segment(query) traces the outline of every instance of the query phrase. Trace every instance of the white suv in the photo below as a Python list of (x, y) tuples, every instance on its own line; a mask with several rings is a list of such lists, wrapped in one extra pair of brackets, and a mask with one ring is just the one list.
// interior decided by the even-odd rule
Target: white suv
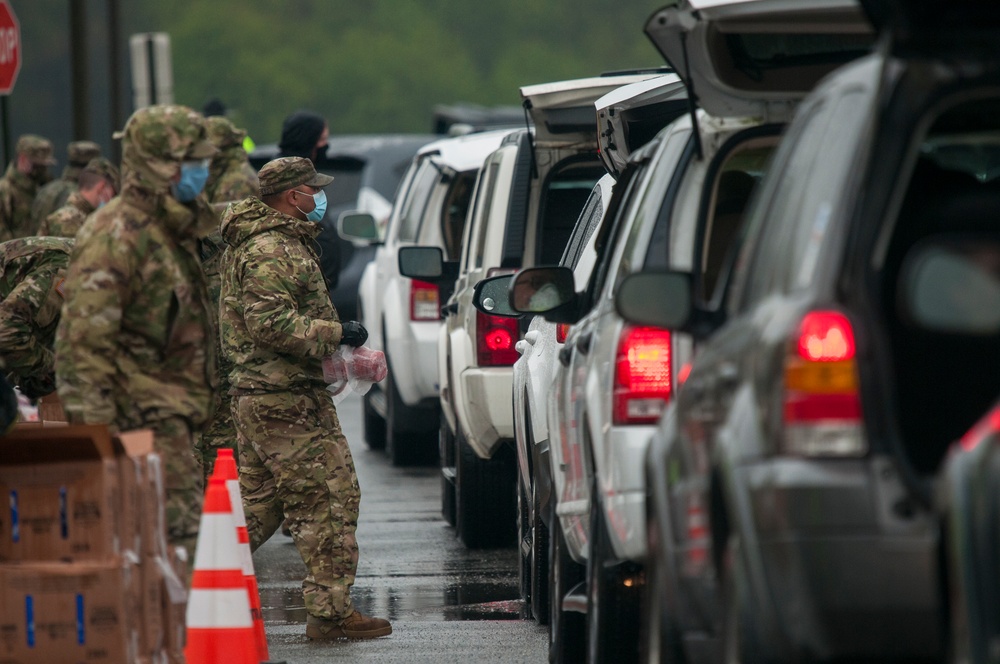
[[(437, 437), (440, 419), (437, 352), (442, 288), (447, 298), (449, 286), (408, 279), (398, 274), (398, 248), (415, 244), (439, 246), (448, 258), (457, 259), (461, 250), (461, 239), (476, 177), (485, 158), (497, 148), (508, 131), (493, 131), (434, 141), (419, 150), (403, 178), (386, 229), (384, 241), (372, 241), (378, 245), (373, 261), (364, 269), (359, 288), (359, 317), (369, 332), (369, 345), (386, 353), (389, 376), (364, 396), (364, 430), (370, 448), (385, 448), (394, 465), (402, 465), (437, 458)], [(375, 220), (361, 213), (341, 218), (339, 231), (348, 240), (370, 239), (376, 235)]]
[[(651, 73), (607, 76), (524, 87), (520, 91), (534, 128), (511, 133), (486, 161), (478, 179), (461, 258), (455, 292), (445, 309), (446, 323), (441, 335), (438, 355), (442, 410), (445, 421), (442, 432), (442, 467), (446, 482), (443, 503), (447, 517), (454, 505), (454, 518), (460, 538), (470, 548), (506, 544), (514, 542), (516, 521), (515, 484), (516, 477), (511, 400), (511, 366), (518, 356), (514, 346), (521, 334), (517, 319), (485, 315), (471, 306), (477, 282), (505, 270), (512, 272), (523, 265), (554, 264), (559, 260), (579, 214), (596, 181), (605, 173), (597, 152), (597, 131), (594, 101), (616, 87), (652, 77)], [(438, 248), (411, 248), (399, 253), (403, 273), (415, 278), (439, 278), (447, 271)]]

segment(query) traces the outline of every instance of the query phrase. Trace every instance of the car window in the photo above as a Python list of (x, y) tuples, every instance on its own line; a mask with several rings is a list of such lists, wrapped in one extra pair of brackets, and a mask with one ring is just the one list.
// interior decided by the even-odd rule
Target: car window
[(586, 202), (561, 259), (559, 265), (575, 269), (579, 261), (582, 252), (588, 240), (599, 224), (603, 215), (602, 192), (601, 187), (595, 186)]
[(539, 235), (537, 244), (536, 263), (542, 265), (551, 265), (556, 263), (563, 253), (580, 213), (596, 182), (605, 173), (599, 164), (564, 168), (549, 178), (548, 185), (540, 205), (539, 222), (537, 226)]
[(470, 171), (455, 174), (444, 202), (441, 217), (441, 231), (446, 259), (453, 260), (458, 258), (461, 248), (461, 239), (468, 214), (475, 182), (477, 171)]
[(404, 242), (412, 242), (416, 241), (421, 221), (425, 211), (428, 200), (433, 189), (440, 176), (438, 169), (428, 160), (424, 160), (412, 181), (401, 211), (397, 238)]
[(486, 241), (488, 233), (488, 223), (500, 168), (499, 160), (488, 164), (484, 180), (485, 188), (479, 209), (480, 213), (479, 222), (474, 230), (477, 234), (475, 241), (475, 249), (470, 269), (482, 267)]
[(803, 109), (803, 121), (799, 122), (795, 141), (788, 144), (787, 158), (766, 177), (774, 185), (759, 198), (768, 200), (766, 204), (757, 205), (751, 213), (752, 225), (761, 224), (760, 238), (749, 267), (744, 305), (749, 305), (775, 292), (786, 293), (807, 287), (812, 284), (834, 207), (839, 200), (839, 194), (851, 173), (852, 150), (857, 142), (852, 138), (863, 126), (868, 115), (856, 111), (866, 104), (863, 91), (849, 91), (836, 99), (819, 100), (808, 109)]

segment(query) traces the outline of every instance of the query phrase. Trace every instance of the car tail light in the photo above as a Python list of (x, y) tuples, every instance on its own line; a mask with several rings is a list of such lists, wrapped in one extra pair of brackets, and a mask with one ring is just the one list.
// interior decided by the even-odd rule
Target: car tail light
[(619, 341), (615, 371), (613, 399), (613, 420), (615, 425), (630, 424), (651, 424), (657, 422), (671, 396), (672, 391), (671, 372), (671, 333), (663, 328), (626, 326), (622, 331)]
[(996, 434), (1000, 433), (1000, 406), (996, 406), (985, 416), (974, 425), (967, 433), (963, 435), (959, 442), (960, 446), (967, 451), (970, 451), (977, 447), (983, 441)]
[(492, 316), (477, 311), (476, 329), (477, 345), (477, 358), (479, 366), (512, 366), (520, 355), (514, 347), (519, 337), (519, 328), (518, 319), (510, 317)]
[(864, 436), (857, 374), (855, 341), (851, 323), (844, 314), (834, 311), (815, 311), (807, 314), (800, 323), (797, 338), (790, 344), (784, 367), (784, 396), (783, 411), (785, 452), (814, 456), (855, 456), (867, 452), (867, 443)]
[(410, 321), (420, 321), (441, 320), (439, 290), (437, 285), (419, 280), (411, 280), (410, 289)]
[(561, 344), (565, 343), (570, 325), (561, 323), (556, 325), (556, 341)]

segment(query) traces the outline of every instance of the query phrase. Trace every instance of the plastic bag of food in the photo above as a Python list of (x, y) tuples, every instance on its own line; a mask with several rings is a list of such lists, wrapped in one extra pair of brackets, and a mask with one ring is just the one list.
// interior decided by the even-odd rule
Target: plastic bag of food
[(338, 404), (351, 393), (362, 395), (368, 392), (373, 383), (383, 380), (387, 375), (387, 366), (383, 352), (362, 346), (355, 348), (342, 344), (334, 354), (323, 359), (322, 365), (325, 379), (328, 384), (328, 390), (332, 395), (334, 403)]

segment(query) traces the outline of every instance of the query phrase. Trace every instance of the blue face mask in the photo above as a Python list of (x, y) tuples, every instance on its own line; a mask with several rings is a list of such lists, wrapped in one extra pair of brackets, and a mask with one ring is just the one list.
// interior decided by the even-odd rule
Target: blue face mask
[(315, 206), (313, 210), (308, 213), (303, 212), (300, 208), (296, 207), (299, 211), (304, 213), (308, 221), (318, 222), (323, 219), (327, 208), (327, 199), (325, 191), (321, 191), (312, 195)]
[(171, 184), (171, 190), (175, 199), (184, 203), (192, 201), (202, 192), (209, 175), (209, 160), (187, 161), (182, 163), (180, 181)]

